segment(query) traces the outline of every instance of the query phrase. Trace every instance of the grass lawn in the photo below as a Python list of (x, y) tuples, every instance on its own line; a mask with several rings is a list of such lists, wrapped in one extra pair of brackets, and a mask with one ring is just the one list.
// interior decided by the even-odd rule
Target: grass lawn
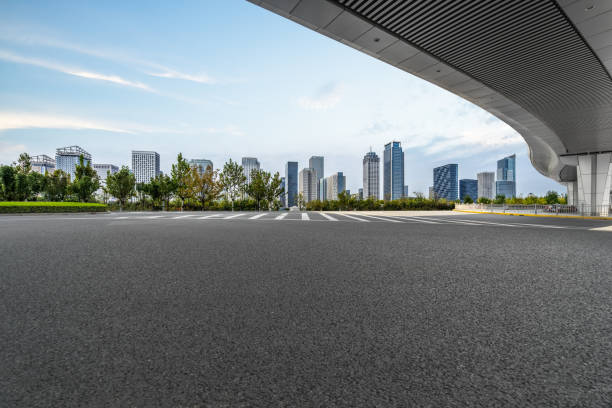
[(104, 212), (108, 210), (106, 204), (90, 203), (66, 202), (0, 202), (0, 213), (53, 213), (57, 212), (61, 213), (72, 212)]

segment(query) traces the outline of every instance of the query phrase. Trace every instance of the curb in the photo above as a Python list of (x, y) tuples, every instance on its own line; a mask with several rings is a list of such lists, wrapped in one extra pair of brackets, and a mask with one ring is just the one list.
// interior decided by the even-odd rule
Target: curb
[(590, 216), (560, 216), (556, 215), (536, 214), (531, 214), (511, 213), (505, 212), (507, 213), (494, 212), (474, 211), (454, 209), (453, 211), (466, 213), (483, 214), (505, 215), (512, 216), (518, 216), (535, 217), (565, 219), (563, 218), (574, 219), (582, 219), (605, 220), (612, 220), (612, 217)]

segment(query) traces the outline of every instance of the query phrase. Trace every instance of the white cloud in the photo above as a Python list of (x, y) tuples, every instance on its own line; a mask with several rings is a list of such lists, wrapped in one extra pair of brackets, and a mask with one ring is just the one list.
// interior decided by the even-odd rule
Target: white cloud
[(126, 129), (102, 122), (78, 118), (47, 114), (16, 112), (5, 112), (0, 112), (0, 132), (5, 130), (16, 129), (38, 128), (53, 129), (84, 129), (99, 130), (122, 133), (135, 133), (135, 131)]
[(334, 107), (341, 101), (342, 91), (341, 86), (335, 83), (330, 83), (320, 88), (312, 97), (300, 97), (297, 102), (300, 107), (309, 110), (326, 110)]
[(172, 70), (166, 68), (164, 72), (154, 73), (146, 73), (151, 76), (164, 78), (185, 80), (205, 84), (213, 84), (217, 81), (205, 73), (195, 75), (187, 74)]
[(33, 58), (24, 57), (5, 51), (0, 50), (0, 59), (16, 63), (31, 65), (60, 72), (66, 74), (84, 78), (105, 81), (129, 87), (132, 87), (151, 92), (155, 91), (147, 85), (139, 82), (130, 81), (115, 75), (109, 75), (68, 67), (54, 62)]
[(27, 146), (23, 144), (12, 144), (5, 142), (0, 141), (0, 164), (6, 165), (10, 165), (17, 158), (20, 153), (27, 152)]

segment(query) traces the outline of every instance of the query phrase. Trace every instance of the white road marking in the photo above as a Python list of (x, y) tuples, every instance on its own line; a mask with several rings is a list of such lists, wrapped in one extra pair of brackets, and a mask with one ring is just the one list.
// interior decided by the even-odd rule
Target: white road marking
[(156, 215), (152, 216), (148, 216), (142, 218), (153, 219), (165, 217), (162, 215)]
[(310, 219), (310, 218), (307, 213), (302, 213), (301, 216), (302, 220), (307, 221), (311, 220)]
[(127, 219), (130, 217), (126, 216), (122, 216), (124, 217), (115, 217), (115, 219)]
[(207, 219), (211, 218), (218, 217), (221, 215), (219, 214), (212, 214), (214, 215), (209, 215), (197, 218), (200, 219)]
[(412, 216), (414, 217), (404, 216), (403, 216), (398, 217), (404, 220), (421, 223), (432, 224), (439, 224), (439, 222), (430, 220), (428, 218), (427, 220), (423, 219), (425, 217), (420, 217)]
[(262, 217), (266, 215), (265, 213), (261, 213), (251, 217), (248, 218), (251, 219), (257, 219)]
[(331, 221), (338, 221), (337, 219), (325, 213), (321, 212), (320, 213), (321, 215)]
[(370, 222), (370, 220), (364, 219), (349, 215), (345, 214), (341, 214), (342, 216), (359, 221), (364, 222)]
[(385, 221), (390, 222), (399, 223), (403, 223), (403, 221), (401, 221), (394, 219), (391, 217), (380, 217), (368, 215), (360, 214), (361, 216), (371, 218)]
[(281, 220), (285, 218), (288, 214), (289, 213), (284, 213), (280, 215), (275, 218), (277, 220)]
[(185, 215), (174, 217), (172, 218), (175, 219), (180, 219), (190, 217), (196, 216), (195, 214), (191, 214), (189, 215)]
[(239, 217), (244, 215), (246, 214), (240, 213), (242, 214), (237, 214), (224, 217), (223, 219), (230, 219)]
[(612, 232), (612, 225), (609, 226), (593, 228), (590, 228), (591, 231), (601, 231)]

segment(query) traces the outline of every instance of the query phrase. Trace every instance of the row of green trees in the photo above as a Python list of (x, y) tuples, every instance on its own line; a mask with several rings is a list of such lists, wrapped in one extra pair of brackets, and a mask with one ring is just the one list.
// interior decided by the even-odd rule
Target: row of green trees
[(342, 211), (359, 210), (363, 211), (368, 210), (372, 211), (381, 210), (450, 210), (454, 208), (455, 203), (444, 200), (438, 200), (426, 199), (421, 194), (414, 198), (403, 198), (395, 200), (377, 200), (373, 198), (360, 199), (355, 195), (349, 195), (345, 191), (338, 194), (338, 200), (314, 200), (304, 204), (302, 197), (298, 195), (297, 201), (300, 209), (305, 209), (311, 211), (334, 211), (338, 210)]
[(32, 170), (30, 157), (25, 152), (19, 156), (18, 161), (11, 166), (5, 165), (0, 167), (0, 201), (31, 201), (36, 200), (40, 197), (47, 201), (78, 201), (85, 202), (94, 201), (93, 196), (94, 192), (99, 189), (100, 185), (97, 174), (89, 163), (85, 164), (82, 155), (75, 169), (75, 176), (71, 182), (69, 174), (57, 169), (53, 173), (41, 174)]
[[(495, 199), (492, 200), (485, 197), (478, 198), (477, 203), (484, 204), (498, 204), (521, 205), (532, 205), (536, 204), (541, 205), (567, 204), (567, 197), (555, 191), (548, 191), (545, 196), (539, 197), (533, 194), (530, 194), (525, 197), (515, 197), (507, 198), (503, 195), (497, 195)], [(469, 204), (473, 203), (473, 199), (467, 195), (464, 199), (464, 203)]]

